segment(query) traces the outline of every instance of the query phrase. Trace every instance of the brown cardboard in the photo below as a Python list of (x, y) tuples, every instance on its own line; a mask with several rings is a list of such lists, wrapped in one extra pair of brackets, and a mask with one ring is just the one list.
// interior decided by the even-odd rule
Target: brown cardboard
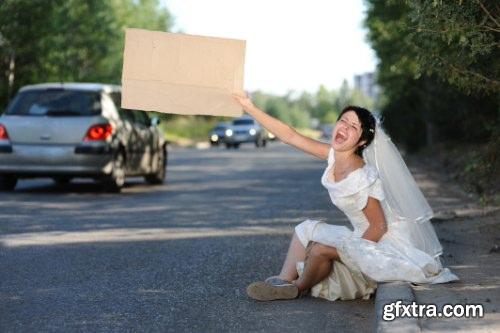
[(239, 40), (134, 29), (126, 29), (122, 79), (122, 108), (190, 115), (242, 116), (241, 106), (232, 98), (231, 93), (243, 93), (244, 58), (245, 54), (245, 41)]

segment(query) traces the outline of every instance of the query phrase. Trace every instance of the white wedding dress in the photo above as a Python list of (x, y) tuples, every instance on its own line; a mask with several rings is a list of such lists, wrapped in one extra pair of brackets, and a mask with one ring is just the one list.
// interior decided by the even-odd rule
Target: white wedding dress
[[(434, 257), (416, 248), (410, 240), (412, 228), (415, 222), (410, 222), (398, 220), (387, 206), (385, 201), (383, 185), (374, 166), (367, 164), (351, 173), (345, 178), (337, 182), (331, 180), (327, 177), (334, 165), (334, 152), (331, 147), (328, 158), (328, 164), (322, 176), (321, 181), (328, 191), (334, 205), (344, 212), (350, 221), (354, 231), (344, 226), (327, 224), (321, 221), (309, 219), (295, 226), (295, 232), (305, 248), (310, 240), (337, 248), (341, 261), (335, 261), (330, 275), (311, 289), (311, 296), (320, 297), (333, 301), (339, 299), (346, 300), (358, 298), (368, 299), (375, 290), (378, 282), (399, 281), (405, 281), (417, 283), (443, 283), (459, 279), (447, 268), (443, 268), (438, 255)], [(379, 200), (382, 206), (388, 227), (388, 230), (378, 242), (373, 242), (360, 237), (370, 225), (362, 211), (366, 205), (369, 196)], [(299, 261), (296, 266), (299, 276), (303, 275), (304, 261)], [(425, 221), (422, 226), (426, 228), (433, 228), (429, 221)]]

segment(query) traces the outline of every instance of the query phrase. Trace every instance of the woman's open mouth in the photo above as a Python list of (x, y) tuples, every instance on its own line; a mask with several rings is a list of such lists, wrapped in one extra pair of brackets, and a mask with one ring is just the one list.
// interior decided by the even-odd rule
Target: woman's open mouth
[(340, 144), (344, 143), (347, 139), (347, 135), (344, 134), (339, 131), (335, 136), (334, 141), (336, 144)]

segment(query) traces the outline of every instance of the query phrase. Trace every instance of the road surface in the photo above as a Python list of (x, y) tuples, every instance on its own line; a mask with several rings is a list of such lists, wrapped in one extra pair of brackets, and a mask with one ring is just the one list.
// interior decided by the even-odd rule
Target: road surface
[(279, 143), (271, 143), (268, 147), (257, 149), (250, 145), (243, 145), (239, 150), (219, 148), (202, 150), (178, 148), (170, 149), (166, 183), (159, 186), (148, 186), (139, 178), (130, 178), (121, 194), (103, 193), (92, 181), (77, 179), (67, 186), (57, 186), (49, 179), (21, 180), (13, 193), (0, 193), (0, 332), (54, 331), (123, 332), (349, 332), (372, 331), (374, 308), (373, 300), (338, 301), (334, 302), (309, 297), (291, 301), (257, 302), (247, 298), (245, 288), (249, 283), (279, 273), (295, 225), (308, 218), (321, 218), (336, 224), (348, 224), (347, 220), (331, 203), (327, 192), (320, 183), (320, 176), (327, 163)]

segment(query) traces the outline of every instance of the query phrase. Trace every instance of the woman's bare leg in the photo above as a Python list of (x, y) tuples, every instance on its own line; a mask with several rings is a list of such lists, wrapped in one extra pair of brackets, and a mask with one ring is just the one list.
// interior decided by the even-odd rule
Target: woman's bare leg
[(285, 280), (290, 281), (297, 279), (298, 275), (296, 267), (296, 263), (305, 259), (306, 255), (306, 251), (304, 247), (300, 241), (296, 233), (294, 232), (292, 239), (290, 243), (288, 251), (281, 271), (278, 277)]
[(300, 278), (293, 282), (299, 288), (299, 292), (305, 290), (309, 289), (327, 277), (331, 272), (334, 260), (341, 260), (336, 249), (336, 248), (316, 243), (314, 243), (308, 252), (305, 260), (303, 273)]

